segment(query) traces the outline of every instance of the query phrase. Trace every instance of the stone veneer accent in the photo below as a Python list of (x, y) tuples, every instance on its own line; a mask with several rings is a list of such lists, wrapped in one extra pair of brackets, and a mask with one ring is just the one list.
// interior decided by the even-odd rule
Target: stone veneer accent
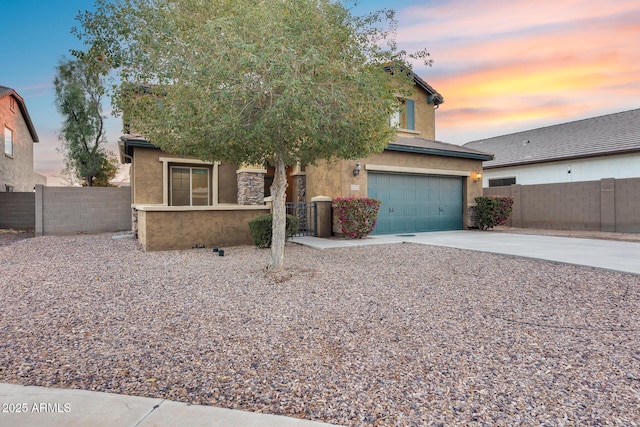
[(138, 232), (138, 211), (136, 208), (132, 208), (132, 232), (137, 238)]
[(295, 176), (295, 197), (297, 202), (305, 202), (306, 200), (306, 176), (304, 175), (299, 175)]
[(477, 219), (477, 206), (475, 205), (471, 205), (467, 207), (467, 219), (466, 228), (478, 228)]
[(264, 205), (264, 173), (258, 172), (241, 171), (237, 173), (237, 203), (240, 205)]

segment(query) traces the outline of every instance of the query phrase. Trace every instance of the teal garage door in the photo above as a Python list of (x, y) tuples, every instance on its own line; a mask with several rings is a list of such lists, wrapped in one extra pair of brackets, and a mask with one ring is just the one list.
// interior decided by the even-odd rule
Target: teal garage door
[(462, 177), (436, 176), (384, 173), (370, 173), (368, 175), (368, 196), (382, 201), (374, 234), (394, 234), (433, 231), (458, 230), (463, 228), (463, 186)]

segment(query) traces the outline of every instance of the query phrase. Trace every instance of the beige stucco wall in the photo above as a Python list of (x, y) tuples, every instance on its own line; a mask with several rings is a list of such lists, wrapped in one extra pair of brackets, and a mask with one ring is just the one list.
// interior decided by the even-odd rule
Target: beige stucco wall
[[(10, 99), (14, 97), (10, 95), (0, 99), (0, 191), (5, 191), (5, 185), (13, 186), (15, 192), (30, 192), (34, 191), (35, 179), (33, 168), (33, 140), (19, 107), (17, 99), (15, 102), (15, 108), (10, 110)], [(5, 154), (4, 140), (5, 126), (13, 131), (13, 155), (10, 157)]]
[(130, 175), (132, 176), (133, 204), (163, 204), (163, 171), (162, 164), (159, 160), (160, 157), (168, 157), (168, 154), (158, 149), (134, 147), (133, 158)]
[[(367, 165), (381, 165), (405, 168), (434, 169), (444, 175), (463, 176), (463, 205), (467, 207), (475, 206), (475, 197), (482, 196), (482, 185), (481, 180), (474, 182), (475, 173), (482, 173), (482, 161), (478, 160), (392, 151), (384, 151), (383, 153), (375, 154), (365, 159), (360, 160), (362, 170), (358, 176), (352, 176), (357, 160), (344, 160), (332, 162), (321, 162), (316, 166), (307, 166), (307, 200), (317, 196), (342, 197), (367, 197)], [(463, 224), (467, 224), (468, 216), (468, 209), (464, 210)], [(463, 175), (456, 172), (468, 172), (468, 176)]]
[[(193, 159), (192, 157), (172, 155), (156, 148), (134, 147), (134, 154), (130, 173), (133, 190), (133, 198), (132, 202), (135, 204), (163, 204), (163, 164), (160, 160), (161, 157), (168, 158), (178, 158)], [(219, 167), (218, 180), (218, 203), (237, 203), (237, 187), (236, 174), (237, 166), (223, 162)]]
[(148, 251), (189, 249), (196, 245), (204, 244), (207, 248), (231, 246), (252, 244), (248, 223), (251, 219), (269, 212), (269, 208), (265, 206), (255, 206), (250, 209), (210, 210), (198, 210), (178, 211), (166, 210), (162, 211), (142, 210), (138, 211), (138, 239), (143, 248)]
[(397, 130), (399, 135), (408, 136), (418, 136), (426, 139), (435, 140), (435, 110), (434, 105), (427, 102), (428, 94), (417, 85), (414, 88), (414, 93), (411, 98), (415, 101), (415, 131), (412, 132), (401, 129)]
[(218, 198), (219, 203), (237, 203), (237, 167), (238, 166), (226, 163), (222, 163), (219, 167), (219, 179), (218, 183), (219, 199)]

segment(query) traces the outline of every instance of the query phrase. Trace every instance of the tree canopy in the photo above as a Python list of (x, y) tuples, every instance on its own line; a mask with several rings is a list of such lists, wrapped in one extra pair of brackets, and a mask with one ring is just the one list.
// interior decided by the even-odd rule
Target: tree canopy
[[(393, 12), (383, 11), (364, 17), (354, 17), (343, 3), (331, 0), (114, 0), (97, 0), (95, 11), (80, 15), (81, 28), (74, 30), (88, 45), (87, 55), (119, 72), (119, 83), (114, 98), (116, 107), (125, 114), (132, 127), (161, 149), (175, 154), (192, 155), (203, 160), (276, 166), (272, 194), (274, 206), (274, 235), (270, 268), (282, 268), (282, 253), (274, 253), (274, 246), (284, 246), (284, 203), (286, 183), (284, 167), (298, 163), (312, 164), (321, 159), (365, 157), (384, 148), (396, 136), (388, 118), (399, 105), (399, 95), (406, 94), (412, 83), (406, 52), (397, 50), (393, 37), (394, 21)], [(427, 57), (423, 50), (416, 57)]]
[(55, 102), (58, 112), (64, 117), (60, 133), (60, 138), (63, 144), (59, 150), (65, 155), (65, 173), (74, 176), (87, 186), (109, 186), (108, 180), (114, 177), (117, 170), (117, 160), (105, 149), (106, 139), (105, 134), (104, 119), (102, 111), (102, 99), (106, 92), (104, 80), (104, 69), (101, 71), (85, 59), (62, 59), (56, 69), (56, 74), (54, 81), (56, 99)]

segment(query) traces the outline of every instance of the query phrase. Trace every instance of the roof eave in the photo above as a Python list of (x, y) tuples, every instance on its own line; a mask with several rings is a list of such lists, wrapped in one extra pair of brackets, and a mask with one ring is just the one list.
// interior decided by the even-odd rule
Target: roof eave
[[(428, 101), (436, 106), (444, 103), (444, 99), (440, 93), (414, 72), (410, 70), (410, 74), (413, 78), (415, 84), (416, 84), (428, 93), (432, 98)], [(386, 66), (384, 67), (387, 72), (391, 72), (391, 66)]]
[(121, 163), (131, 163), (131, 159), (133, 154), (133, 147), (148, 148), (154, 148), (158, 149), (159, 148), (146, 140), (138, 137), (127, 138), (126, 136), (122, 136), (118, 142), (119, 148), (119, 154)]
[(8, 88), (9, 90), (1, 97), (9, 96), (13, 96), (16, 100), (18, 104), (19, 108), (32, 139), (34, 143), (38, 143), (39, 139), (34, 125), (27, 110), (26, 105), (23, 99), (14, 89)]
[(487, 154), (454, 151), (452, 150), (444, 150), (428, 148), (408, 146), (391, 143), (386, 148), (386, 150), (404, 152), (426, 154), (439, 156), (463, 158), (484, 161), (491, 160), (494, 158)]
[(575, 160), (599, 157), (608, 157), (618, 155), (640, 153), (640, 149), (634, 148), (635, 149), (622, 150), (614, 152), (600, 153), (593, 153), (580, 155), (566, 156), (554, 158), (532, 160), (530, 161), (523, 161), (487, 166), (483, 166), (483, 169), (496, 169), (500, 168), (522, 166), (556, 162), (560, 161)]

